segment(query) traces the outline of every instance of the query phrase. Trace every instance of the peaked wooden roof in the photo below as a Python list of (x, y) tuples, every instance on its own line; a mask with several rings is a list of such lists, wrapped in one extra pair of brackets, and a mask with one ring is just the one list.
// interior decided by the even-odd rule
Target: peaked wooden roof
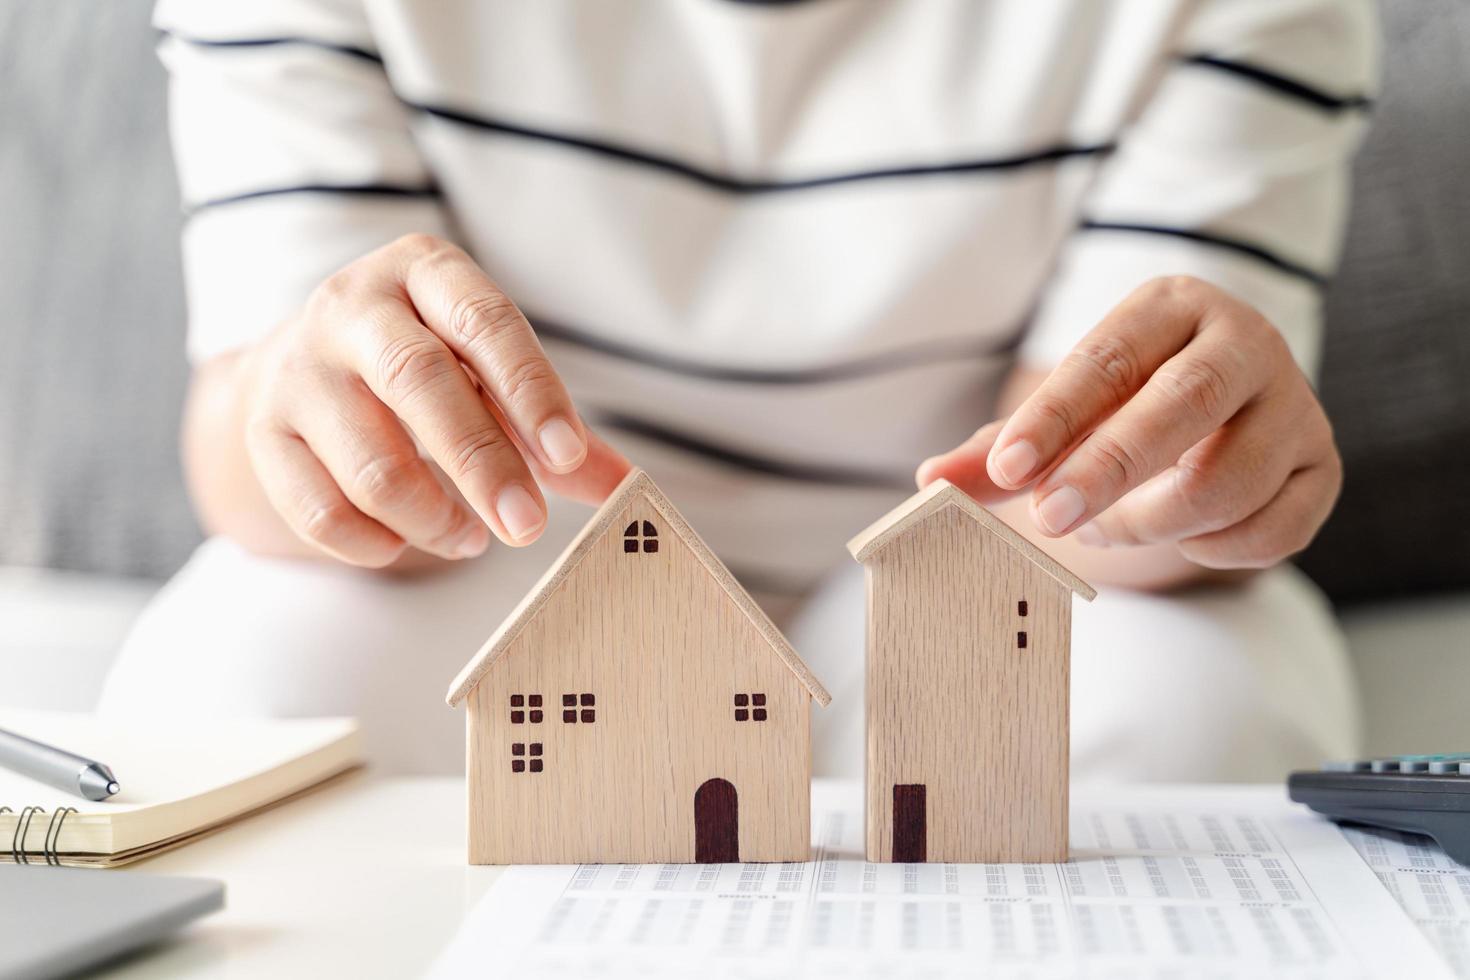
[(456, 677), (447, 695), (448, 705), (455, 706), (467, 695), (533, 619), (599, 539), (613, 527), (627, 501), (643, 494), (662, 516), (668, 528), (687, 545), (704, 568), (819, 704), (826, 707), (832, 698), (782, 634), (644, 471), (635, 468), (619, 485), (537, 583)]
[(848, 542), (848, 551), (860, 562), (866, 562), (894, 540), (945, 507), (957, 507), (1069, 589), (1090, 602), (1096, 595), (1094, 589), (947, 480), (939, 479), (914, 495), (886, 514)]

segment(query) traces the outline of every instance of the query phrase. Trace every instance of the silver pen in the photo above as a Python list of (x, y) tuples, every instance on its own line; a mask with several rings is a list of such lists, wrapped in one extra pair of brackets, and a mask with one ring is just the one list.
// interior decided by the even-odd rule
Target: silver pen
[(64, 791), (94, 801), (105, 800), (119, 791), (119, 785), (110, 768), (106, 765), (0, 728), (0, 766)]

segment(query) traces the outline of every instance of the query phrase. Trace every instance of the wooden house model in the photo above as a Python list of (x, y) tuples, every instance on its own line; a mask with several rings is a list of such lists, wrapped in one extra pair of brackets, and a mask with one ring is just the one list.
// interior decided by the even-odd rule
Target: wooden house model
[(461, 672), (448, 693), (449, 705), (467, 703), (469, 860), (473, 864), (528, 863), (806, 861), (810, 842), (810, 705), (831, 699), (791, 646), (645, 473), (636, 470), (624, 480), (539, 582)]
[(910, 498), (851, 541), (848, 550), (865, 566), (868, 604), (866, 668), (866, 849), (868, 861), (1053, 862), (1066, 860), (1068, 837), (1069, 685), (1071, 603), (1073, 592), (1092, 600), (1095, 591), (953, 485), (942, 479)]

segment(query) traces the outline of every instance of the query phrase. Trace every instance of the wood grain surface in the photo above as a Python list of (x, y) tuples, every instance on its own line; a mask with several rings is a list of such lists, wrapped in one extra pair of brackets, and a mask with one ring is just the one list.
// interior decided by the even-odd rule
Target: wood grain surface
[[(800, 662), (796, 670), (770, 634), (776, 628), (748, 602), (731, 596), (732, 577), (710, 573), (714, 558), (678, 519), (671, 506), (644, 476), (608, 503), (533, 600), (485, 650), (468, 690), (469, 856), (471, 863), (691, 862), (703, 841), (706, 857), (735, 854), (745, 861), (801, 861), (808, 857), (810, 809), (810, 708), (815, 692), (826, 693)], [(576, 699), (576, 721), (563, 719), (568, 695)], [(696, 828), (696, 797), (707, 826)], [(656, 551), (642, 544), (657, 537)]]
[(875, 862), (913, 851), (915, 828), (907, 826), (895, 841), (894, 812), (900, 798), (895, 786), (924, 786), (925, 818), (922, 837), (926, 860), (964, 862), (1065, 861), (1067, 848), (1069, 653), (1072, 588), (962, 506), (932, 506), (867, 555), (868, 618), (867, 681), (867, 858)]

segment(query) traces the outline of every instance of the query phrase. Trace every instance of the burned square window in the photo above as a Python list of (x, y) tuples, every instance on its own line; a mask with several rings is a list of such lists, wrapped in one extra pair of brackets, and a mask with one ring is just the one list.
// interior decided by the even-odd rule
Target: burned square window
[(733, 700), (735, 721), (740, 722), (751, 721), (762, 722), (767, 720), (768, 716), (766, 705), (766, 694), (762, 692), (738, 693), (733, 696)]
[[(563, 694), (562, 699), (563, 708), (562, 715), (563, 722), (567, 724), (576, 723), (579, 719), (582, 723), (591, 724), (596, 722), (595, 695), (589, 692)], [(579, 702), (583, 707), (579, 714), (575, 707)]]
[(523, 773), (527, 772), (536, 773), (542, 772), (544, 768), (543, 751), (543, 743), (536, 742), (530, 743), (516, 742), (511, 745), (511, 767), (513, 773)]
[[(529, 694), (518, 693), (510, 695), (510, 723), (517, 725), (529, 723), (534, 724), (542, 723), (543, 719), (542, 702), (542, 694)], [(529, 705), (529, 711), (523, 710)]]

